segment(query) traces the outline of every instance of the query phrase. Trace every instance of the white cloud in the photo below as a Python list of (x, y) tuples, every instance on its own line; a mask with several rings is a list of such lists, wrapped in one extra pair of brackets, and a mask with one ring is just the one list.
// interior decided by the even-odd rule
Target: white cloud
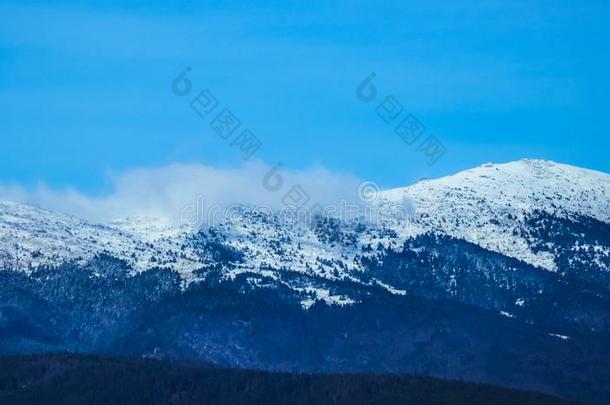
[(112, 192), (100, 197), (87, 195), (72, 188), (57, 190), (43, 184), (30, 188), (12, 185), (6, 186), (0, 185), (0, 199), (16, 201), (70, 214), (95, 222), (103, 222), (126, 217), (163, 217), (173, 222), (179, 221), (181, 211), (185, 206), (195, 204), (202, 195), (206, 206), (217, 205), (227, 206), (233, 204), (263, 205), (275, 208), (282, 207), (282, 199), (292, 187), (299, 185), (311, 197), (308, 204), (337, 205), (343, 201), (358, 203), (358, 191), (361, 180), (352, 175), (333, 172), (318, 166), (303, 170), (285, 170), (280, 167), (278, 173), (282, 180), (281, 185), (269, 165), (259, 161), (236, 168), (220, 168), (196, 164), (175, 164), (154, 168), (138, 168), (116, 174), (111, 177)]

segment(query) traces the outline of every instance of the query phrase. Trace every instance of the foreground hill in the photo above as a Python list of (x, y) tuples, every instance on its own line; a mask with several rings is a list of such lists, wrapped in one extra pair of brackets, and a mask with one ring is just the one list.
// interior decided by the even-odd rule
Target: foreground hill
[(514, 390), (487, 385), (409, 376), (387, 375), (320, 374), (316, 375), (274, 373), (233, 369), (223, 369), (201, 365), (141, 359), (122, 359), (61, 354), (24, 357), (0, 358), (0, 403), (21, 404), (170, 404), (265, 404), (274, 403), (297, 404), (394, 404), (416, 403), (420, 405), (435, 404), (508, 404), (569, 404), (558, 398), (533, 392)]

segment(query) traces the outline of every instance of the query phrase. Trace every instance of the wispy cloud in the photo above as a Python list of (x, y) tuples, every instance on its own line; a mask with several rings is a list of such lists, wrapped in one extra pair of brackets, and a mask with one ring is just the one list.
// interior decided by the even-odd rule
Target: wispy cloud
[(274, 168), (258, 160), (236, 168), (222, 168), (196, 164), (175, 164), (154, 168), (138, 168), (111, 175), (111, 192), (103, 196), (91, 196), (73, 188), (53, 189), (43, 183), (31, 188), (15, 185), (0, 185), (0, 199), (16, 201), (70, 214), (96, 222), (104, 222), (120, 218), (145, 216), (162, 217), (176, 223), (180, 218), (181, 211), (186, 205), (193, 204), (203, 196), (206, 205), (217, 205), (226, 206), (234, 204), (263, 205), (278, 209), (283, 205), (282, 199), (292, 187), (299, 186), (307, 193), (311, 204), (338, 205), (342, 201), (357, 203), (361, 180), (352, 175), (333, 172), (320, 166), (313, 167), (303, 170), (284, 170), (281, 166), (278, 172), (282, 179), (282, 186), (277, 191), (271, 191), (263, 185), (263, 180)]

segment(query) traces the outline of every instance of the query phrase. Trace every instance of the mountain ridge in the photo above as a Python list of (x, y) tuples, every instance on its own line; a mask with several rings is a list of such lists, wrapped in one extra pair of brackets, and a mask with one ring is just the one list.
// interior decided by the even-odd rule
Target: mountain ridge
[[(372, 224), (377, 234), (381, 234), (380, 228), (387, 228), (395, 234), (394, 243), (427, 232), (438, 232), (469, 241), (483, 247), (552, 271), (557, 271), (554, 255), (544, 252), (532, 252), (530, 241), (512, 233), (526, 221), (525, 216), (537, 210), (563, 217), (579, 214), (610, 224), (610, 175), (604, 173), (548, 161), (527, 159), (503, 164), (487, 164), (437, 179), (420, 181), (410, 186), (382, 191), (378, 200), (395, 203), (407, 197), (414, 205), (414, 216), (393, 226)], [(6, 263), (13, 246), (18, 245), (24, 253), (12, 252), (15, 267), (26, 269), (48, 264), (56, 265), (68, 260), (90, 259), (94, 253), (109, 253), (128, 261), (138, 271), (158, 265), (177, 269), (188, 278), (188, 273), (198, 268), (202, 263), (193, 248), (179, 253), (194, 231), (155, 219), (139, 218), (116, 220), (106, 224), (95, 224), (70, 215), (53, 212), (22, 204), (0, 201), (0, 254)], [(323, 255), (329, 246), (310, 232), (288, 232), (282, 236), (300, 239), (297, 243), (315, 248), (316, 256), (332, 261), (336, 256), (352, 256), (346, 265), (355, 266), (353, 253), (335, 249), (332, 255)], [(269, 261), (274, 260), (267, 247), (256, 249), (256, 241), (246, 241), (238, 224), (218, 224), (218, 229), (225, 228), (234, 247), (258, 250), (258, 256), (266, 256)], [(278, 230), (260, 223), (262, 217), (256, 218), (244, 207), (240, 221), (249, 221), (261, 234), (268, 233), (268, 238), (278, 237)], [(377, 240), (358, 240), (359, 245), (375, 242), (390, 246), (393, 241), (385, 237)], [(253, 260), (250, 266), (261, 266), (265, 260)], [(609, 255), (610, 251), (602, 247), (602, 255)], [(300, 263), (292, 262), (293, 267), (301, 267)], [(257, 242), (268, 244), (267, 239)]]
[[(287, 223), (275, 213), (238, 206), (229, 220), (199, 229), (172, 234), (162, 222), (143, 220), (115, 222), (113, 226), (92, 224), (77, 218), (16, 204), (0, 203), (0, 355), (58, 351), (199, 360), (226, 366), (302, 372), (403, 372), (505, 385), (600, 402), (610, 396), (610, 271), (610, 224), (606, 221), (606, 176), (546, 162), (524, 161), (503, 165), (485, 165), (449, 178), (420, 182), (410, 187), (382, 192), (369, 204), (382, 207), (411, 198), (412, 216), (381, 221), (346, 221), (318, 215), (310, 224)], [(508, 188), (515, 176), (530, 185)], [(163, 233), (140, 239), (137, 232)]]

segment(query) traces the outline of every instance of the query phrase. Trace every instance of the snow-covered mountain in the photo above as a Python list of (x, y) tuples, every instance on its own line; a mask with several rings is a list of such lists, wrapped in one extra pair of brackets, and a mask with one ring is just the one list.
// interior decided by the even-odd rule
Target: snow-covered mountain
[[(159, 218), (129, 218), (98, 225), (67, 215), (10, 202), (0, 202), (0, 354), (69, 351), (169, 357), (209, 361), (225, 366), (300, 371), (408, 372), (497, 383), (597, 399), (610, 397), (610, 369), (603, 366), (610, 361), (610, 175), (546, 161), (524, 160), (505, 164), (488, 164), (440, 179), (421, 181), (409, 187), (383, 191), (368, 205), (384, 215), (349, 221), (319, 215), (310, 222), (291, 222), (277, 212), (263, 211), (247, 206), (233, 206), (228, 219), (199, 229), (176, 225)], [(407, 207), (407, 216), (395, 216), (380, 208)], [(600, 365), (592, 373), (591, 364)]]
[[(27, 205), (3, 201), (0, 205), (0, 268), (29, 271), (42, 266), (54, 266), (67, 262), (86, 263), (97, 254), (106, 253), (129, 262), (136, 271), (145, 270), (167, 260), (179, 246), (175, 245), (178, 239), (163, 236), (163, 232), (167, 232), (166, 227), (158, 226), (158, 219), (150, 219), (146, 226), (156, 233), (143, 234), (141, 220), (121, 221), (108, 225), (94, 224), (69, 215), (41, 209)], [(196, 258), (189, 259), (181, 256), (174, 260), (174, 265), (187, 271), (195, 268)], [(180, 231), (172, 228), (173, 235)]]
[[(290, 226), (277, 215), (244, 207), (234, 208), (230, 220), (196, 232), (185, 227), (172, 226), (169, 222), (152, 218), (121, 219), (105, 225), (93, 224), (67, 215), (9, 202), (0, 202), (0, 266), (28, 271), (41, 265), (56, 265), (68, 261), (84, 263), (100, 252), (127, 261), (136, 272), (153, 267), (166, 267), (176, 270), (189, 282), (199, 277), (194, 271), (222, 262), (228, 278), (248, 271), (276, 278), (283, 268), (331, 280), (352, 279), (362, 268), (362, 258), (376, 256), (380, 249), (401, 250), (408, 239), (431, 232), (464, 240), (509, 257), (552, 271), (569, 271), (558, 267), (558, 250), (553, 246), (556, 242), (542, 241), (530, 232), (532, 216), (544, 213), (552, 217), (577, 222), (583, 217), (606, 224), (610, 223), (610, 175), (542, 160), (522, 160), (505, 164), (488, 164), (450, 176), (434, 180), (423, 180), (411, 186), (382, 192), (375, 204), (401, 203), (406, 198), (412, 202), (414, 215), (395, 221), (341, 222), (332, 218), (322, 218), (307, 226)], [(602, 240), (577, 239), (569, 248), (590, 253), (586, 258), (601, 272), (609, 272), (610, 247)], [(351, 302), (347, 297), (333, 297), (329, 292), (311, 287), (312, 298), (336, 302)], [(240, 257), (227, 266), (222, 254), (233, 254)], [(400, 294), (405, 292), (385, 284), (388, 290)]]
[[(547, 251), (534, 252), (531, 241), (517, 230), (523, 228), (528, 217), (537, 211), (564, 218), (590, 217), (605, 223), (610, 223), (610, 175), (604, 173), (541, 160), (521, 160), (505, 164), (488, 164), (450, 176), (434, 180), (423, 180), (409, 187), (391, 190), (383, 194), (386, 198), (395, 200), (406, 197), (412, 200), (417, 214), (415, 224), (419, 232), (435, 231), (472, 242), (485, 248), (553, 271), (557, 270), (556, 257)], [(601, 257), (607, 257), (610, 253), (607, 247), (596, 245), (590, 246), (587, 241), (582, 241), (584, 247), (599, 251)]]

